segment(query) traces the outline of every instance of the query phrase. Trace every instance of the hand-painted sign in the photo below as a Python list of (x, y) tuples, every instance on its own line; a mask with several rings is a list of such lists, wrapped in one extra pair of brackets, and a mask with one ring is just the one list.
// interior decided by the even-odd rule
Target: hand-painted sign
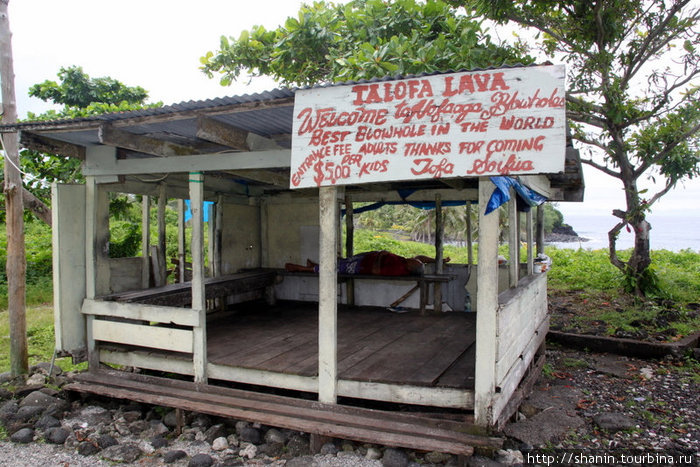
[(565, 112), (564, 65), (499, 69), (445, 74), (405, 79), (306, 89), (296, 92), (294, 114), (290, 186), (294, 188), (401, 180), (551, 173), (563, 171), (565, 154)]

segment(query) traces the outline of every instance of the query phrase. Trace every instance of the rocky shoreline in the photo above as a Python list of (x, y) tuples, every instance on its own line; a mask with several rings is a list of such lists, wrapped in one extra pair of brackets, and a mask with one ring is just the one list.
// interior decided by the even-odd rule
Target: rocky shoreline
[(589, 239), (584, 237), (580, 237), (569, 224), (563, 224), (560, 226), (554, 227), (551, 233), (545, 235), (545, 243), (562, 243), (585, 242), (589, 241)]

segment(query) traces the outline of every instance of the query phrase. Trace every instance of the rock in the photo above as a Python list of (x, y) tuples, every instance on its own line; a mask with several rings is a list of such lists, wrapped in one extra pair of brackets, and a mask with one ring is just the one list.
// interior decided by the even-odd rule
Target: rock
[(387, 448), (384, 452), (381, 461), (383, 466), (388, 467), (407, 467), (410, 461), (408, 456), (404, 450), (393, 448)]
[(238, 438), (237, 435), (233, 434), (230, 435), (226, 437), (230, 447), (238, 447), (240, 443)]
[(354, 452), (355, 448), (355, 446), (353, 442), (348, 440), (343, 440), (341, 443), (341, 450), (345, 452)]
[(168, 446), (168, 440), (163, 437), (163, 436), (158, 435), (150, 439), (150, 443), (153, 447), (155, 449), (159, 449)]
[(262, 434), (260, 430), (251, 426), (246, 426), (241, 428), (241, 430), (238, 434), (241, 441), (247, 442), (255, 444), (260, 444), (263, 442), (263, 438)]
[(223, 458), (217, 466), (234, 467), (244, 466), (244, 462), (239, 458), (236, 456), (230, 456)]
[(83, 423), (85, 427), (90, 426), (95, 426), (101, 423), (107, 424), (112, 422), (112, 417), (109, 411), (103, 407), (97, 406), (88, 406), (82, 408), (79, 412), (79, 414), (76, 418), (80, 419)]
[(181, 450), (173, 450), (175, 451), (170, 451), (164, 454), (163, 457), (163, 462), (167, 464), (170, 464), (187, 457), (187, 455), (185, 451)]
[(34, 428), (40, 430), (45, 430), (49, 428), (53, 428), (58, 427), (62, 424), (60, 422), (57, 418), (50, 415), (44, 415), (35, 423)]
[(85, 456), (90, 456), (95, 454), (99, 452), (100, 448), (94, 444), (88, 441), (82, 441), (78, 446), (77, 450), (78, 454)]
[(246, 443), (241, 445), (241, 449), (239, 451), (239, 456), (242, 457), (247, 457), (248, 459), (252, 459), (256, 456), (258, 451), (257, 447), (253, 444), (249, 443)]
[(54, 427), (46, 430), (45, 435), (45, 440), (53, 444), (57, 444), (60, 445), (64, 444), (66, 440), (70, 434), (70, 431), (62, 427)]
[(281, 443), (283, 444), (287, 442), (287, 436), (281, 431), (275, 428), (270, 428), (265, 434), (264, 438), (265, 442), (270, 443)]
[(113, 446), (118, 445), (119, 443), (114, 437), (108, 434), (104, 434), (104, 435), (99, 436), (96, 441), (100, 449), (104, 449)]
[(293, 458), (288, 460), (285, 464), (285, 467), (315, 467), (319, 465), (317, 462), (315, 462), (313, 457), (309, 455), (306, 456)]
[(9, 382), (13, 380), (14, 378), (10, 372), (2, 372), (4, 373), (0, 373), (0, 384), (4, 384)]
[(153, 454), (156, 450), (150, 442), (145, 440), (143, 440), (138, 443), (138, 447), (140, 451), (144, 454), (149, 456)]
[(235, 428), (236, 434), (240, 435), (241, 432), (243, 428), (248, 427), (252, 426), (251, 425), (249, 422), (241, 421), (237, 421), (235, 424)]
[(434, 464), (444, 464), (451, 460), (452, 456), (448, 454), (436, 451), (428, 452), (424, 457), (425, 461)]
[(142, 415), (140, 411), (129, 411), (122, 413), (122, 417), (127, 423), (131, 423), (141, 419)]
[(10, 440), (15, 443), (19, 443), (26, 444), (32, 442), (34, 438), (35, 433), (33, 429), (29, 428), (22, 428), (14, 433), (10, 436)]
[(602, 413), (593, 417), (593, 422), (601, 428), (610, 432), (615, 432), (636, 427), (636, 421), (633, 419), (621, 413)]
[(265, 443), (258, 446), (258, 452), (267, 456), (272, 457), (279, 457), (283, 454), (284, 448), (284, 444), (277, 442), (273, 442), (271, 443)]
[(27, 406), (20, 407), (14, 417), (16, 421), (24, 422), (37, 421), (42, 415), (44, 411), (44, 407), (33, 405), (25, 405)]
[(169, 412), (163, 417), (163, 424), (172, 429), (177, 427), (177, 410), (173, 410)]
[(229, 446), (228, 442), (226, 438), (222, 436), (217, 438), (213, 440), (212, 445), (212, 449), (215, 451), (222, 451), (229, 448)]
[(100, 456), (105, 459), (113, 462), (134, 463), (141, 455), (141, 451), (136, 444), (126, 443), (107, 447), (101, 451)]
[(287, 443), (287, 454), (291, 457), (296, 457), (303, 456), (311, 454), (309, 441), (301, 435), (296, 434), (296, 435), (291, 436)]
[(30, 372), (34, 373), (39, 372), (46, 375), (49, 375), (49, 371), (51, 371), (51, 376), (57, 376), (62, 374), (62, 369), (57, 365), (51, 366), (50, 362), (40, 362), (30, 368)]
[(70, 404), (66, 401), (62, 399), (56, 399), (56, 402), (51, 404), (44, 410), (44, 414), (53, 416), (57, 418), (63, 418), (70, 409)]
[(208, 455), (203, 453), (199, 453), (192, 457), (188, 463), (188, 467), (211, 467), (214, 463), (214, 459)]
[(19, 408), (17, 401), (13, 400), (9, 400), (3, 404), (0, 408), (0, 420), (4, 425), (9, 421), (13, 420), (15, 415)]
[(558, 408), (568, 410), (576, 407), (578, 401), (584, 398), (584, 394), (579, 390), (570, 386), (556, 385), (548, 388), (547, 390), (535, 389), (530, 396), (525, 399), (521, 405), (520, 410), (527, 418), (531, 418), (540, 412), (546, 409)]
[(532, 417), (516, 423), (507, 425), (503, 431), (507, 435), (535, 446), (541, 445), (561, 436), (571, 429), (578, 428), (584, 424), (584, 420), (575, 415), (575, 409), (567, 410), (560, 408), (553, 408), (539, 413)]
[(12, 393), (4, 388), (0, 388), (0, 400), (8, 400), (12, 398)]
[(42, 386), (46, 384), (46, 377), (40, 373), (36, 373), (27, 378), (26, 383), (27, 386)]
[(367, 447), (367, 451), (364, 457), (370, 460), (377, 460), (381, 458), (382, 456), (381, 450), (376, 447), (372, 446), (368, 448)]
[(43, 383), (41, 384), (27, 385), (18, 387), (15, 391), (15, 395), (18, 399), (22, 399), (33, 392), (40, 391), (44, 387)]
[(501, 463), (497, 462), (492, 459), (486, 457), (480, 456), (474, 456), (469, 458), (467, 463), (468, 467), (501, 467), (502, 465)]
[(337, 455), (339, 451), (338, 447), (333, 443), (329, 442), (322, 445), (319, 453), (322, 455)]
[(518, 464), (522, 465), (524, 463), (524, 459), (523, 455), (520, 451), (508, 449), (509, 450), (498, 450), (496, 454), (495, 460), (500, 463), (506, 465), (514, 465)]
[(227, 432), (225, 426), (222, 424), (215, 424), (208, 428), (204, 433), (207, 443), (212, 444), (214, 440), (218, 438), (227, 436)]
[(158, 420), (150, 420), (148, 431), (151, 436), (158, 436), (167, 434), (170, 430), (162, 421)]
[(196, 414), (191, 423), (189, 424), (193, 427), (201, 428), (205, 430), (212, 425), (211, 418), (204, 414)]
[(57, 401), (57, 399), (42, 392), (37, 390), (32, 392), (22, 399), (22, 400), (19, 404), (20, 407), (29, 406), (39, 406), (43, 408), (46, 408)]

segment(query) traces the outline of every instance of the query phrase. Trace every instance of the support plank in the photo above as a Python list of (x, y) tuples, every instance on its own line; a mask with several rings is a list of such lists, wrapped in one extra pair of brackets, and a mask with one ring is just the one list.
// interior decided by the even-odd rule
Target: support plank
[[(443, 238), (444, 226), (442, 206), (442, 198), (438, 193), (435, 198), (435, 252), (436, 250), (435, 261), (436, 274), (443, 274)], [(434, 284), (433, 305), (434, 311), (438, 313), (442, 312), (442, 286), (439, 282)]]
[[(346, 257), (350, 257), (354, 255), (354, 216), (353, 203), (351, 195), (347, 194), (345, 195), (346, 223), (346, 231), (345, 254)], [(355, 295), (354, 280), (349, 278), (346, 282), (346, 304), (353, 306), (355, 303)]]
[(509, 247), (509, 286), (512, 288), (517, 286), (519, 278), (519, 254), (520, 248), (518, 215), (516, 197), (515, 191), (511, 188), (510, 191), (511, 198), (508, 205)]
[(495, 393), (495, 367), (497, 344), (498, 276), (498, 254), (499, 220), (498, 210), (494, 210), (489, 215), (485, 214), (487, 203), (495, 188), (488, 178), (479, 178), (479, 262), (477, 282), (477, 301), (478, 305), (476, 339), (475, 391), (474, 395), (475, 424), (483, 426), (488, 426), (493, 422), (492, 403)]
[(533, 224), (533, 217), (532, 208), (526, 212), (526, 228), (527, 250), (527, 274), (531, 276), (534, 272), (534, 257)]
[(537, 207), (536, 232), (536, 250), (537, 254), (544, 254), (544, 213), (545, 207), (543, 203)]
[(204, 279), (203, 234), (203, 208), (204, 174), (200, 172), (191, 172), (189, 176), (192, 222), (192, 237), (191, 241), (192, 261), (192, 309), (199, 317), (201, 325), (194, 328), (194, 343), (193, 354), (194, 376), (195, 382), (206, 383), (207, 379), (206, 326), (206, 297)]
[(142, 288), (147, 289), (150, 285), (150, 208), (150, 196), (142, 196), (142, 215), (141, 224), (142, 236), (141, 245), (142, 267)]
[(111, 342), (159, 349), (177, 352), (192, 353), (193, 347), (193, 332), (189, 330), (161, 327), (92, 319), (92, 335), (94, 340)]
[(319, 257), (320, 261), (319, 280), (319, 373), (319, 401), (332, 404), (337, 402), (337, 378), (338, 374), (337, 353), (337, 270), (338, 206), (337, 199), (338, 189), (334, 187), (319, 187), (320, 242)]
[(202, 139), (226, 146), (236, 150), (245, 151), (249, 150), (247, 142), (248, 132), (223, 122), (210, 117), (199, 117), (197, 121), (196, 137)]
[(119, 147), (147, 154), (159, 156), (178, 156), (196, 154), (198, 151), (191, 147), (143, 135), (133, 133), (123, 130), (114, 128), (107, 124), (99, 126), (98, 137), (102, 144), (115, 147)]
[(166, 258), (166, 224), (165, 217), (167, 201), (166, 191), (166, 187), (165, 183), (160, 183), (157, 208), (157, 242), (158, 248), (157, 250), (159, 267), (158, 276), (162, 281), (155, 286), (161, 286), (166, 284), (166, 271), (167, 267)]
[(178, 258), (179, 282), (185, 282), (186, 258), (185, 223), (184, 218), (185, 204), (183, 199), (178, 199), (177, 202), (178, 228)]
[(146, 305), (135, 303), (125, 303), (110, 301), (105, 301), (89, 299), (85, 299), (83, 303), (81, 312), (86, 315), (109, 317), (114, 317), (152, 322), (178, 324), (176, 325), (196, 327), (200, 325), (200, 317), (195, 314), (192, 310), (185, 308), (150, 305)]

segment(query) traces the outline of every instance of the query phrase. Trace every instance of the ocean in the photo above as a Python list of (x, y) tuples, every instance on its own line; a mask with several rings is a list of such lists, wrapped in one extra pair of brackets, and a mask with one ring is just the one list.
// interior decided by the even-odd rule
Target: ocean
[[(650, 240), (651, 250), (658, 250), (664, 249), (672, 251), (687, 249), (700, 252), (700, 215), (693, 211), (685, 213), (677, 212), (669, 214), (652, 214), (648, 216), (648, 220), (651, 225)], [(608, 249), (608, 232), (616, 223), (617, 219), (610, 214), (593, 215), (587, 214), (570, 213), (565, 215), (564, 222), (572, 226), (579, 236), (590, 240), (585, 242), (556, 242), (550, 244), (562, 248)], [(633, 235), (623, 229), (618, 239), (616, 249), (621, 250), (633, 247)]]

